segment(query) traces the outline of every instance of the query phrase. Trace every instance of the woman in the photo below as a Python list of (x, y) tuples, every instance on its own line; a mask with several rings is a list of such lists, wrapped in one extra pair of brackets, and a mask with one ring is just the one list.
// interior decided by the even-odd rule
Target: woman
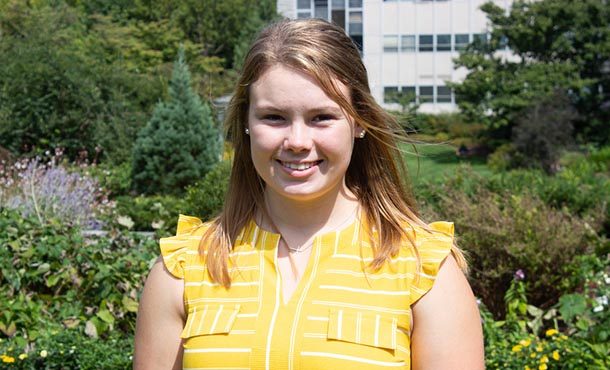
[(466, 267), (461, 252), (454, 245), (451, 223), (426, 224), (420, 219), (408, 188), (398, 146), (400, 128), (370, 95), (366, 72), (357, 49), (342, 29), (322, 20), (280, 21), (264, 30), (246, 55), (243, 72), (229, 106), (226, 121), (236, 151), (224, 210), (216, 220), (205, 224), (196, 218), (181, 216), (176, 237), (161, 239), (162, 257), (154, 264), (144, 289), (137, 321), (134, 368), (139, 369), (201, 368), (300, 369), (483, 369), (482, 333), (476, 302), (462, 271)]

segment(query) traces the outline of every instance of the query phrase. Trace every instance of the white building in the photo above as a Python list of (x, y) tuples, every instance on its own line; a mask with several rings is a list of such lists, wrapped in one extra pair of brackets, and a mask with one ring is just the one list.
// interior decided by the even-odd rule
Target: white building
[[(317, 17), (331, 20), (345, 28), (350, 37), (361, 47), (364, 64), (368, 71), (373, 96), (387, 108), (398, 108), (395, 99), (397, 92), (415, 97), (420, 104), (420, 111), (427, 112), (451, 111), (456, 109), (455, 98), (450, 88), (446, 86), (446, 81), (460, 81), (467, 75), (464, 69), (455, 69), (452, 61), (467, 44), (477, 38), (487, 38), (488, 21), (480, 7), (486, 0), (278, 0), (277, 5), (279, 13), (289, 18), (300, 18)], [(513, 0), (492, 0), (497, 5), (509, 10)]]

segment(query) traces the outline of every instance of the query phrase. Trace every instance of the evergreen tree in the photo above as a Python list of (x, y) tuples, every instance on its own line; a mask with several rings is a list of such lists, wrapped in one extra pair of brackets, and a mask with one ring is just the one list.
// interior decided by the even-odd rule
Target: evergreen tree
[(215, 126), (210, 108), (203, 102), (191, 86), (191, 76), (184, 55), (184, 48), (181, 47), (174, 65), (169, 88), (170, 101), (158, 103), (149, 122), (140, 132), (136, 141), (133, 152), (133, 177), (136, 190), (144, 194), (167, 193), (178, 193), (188, 185), (200, 180), (213, 166), (220, 159), (221, 147), (219, 132)]

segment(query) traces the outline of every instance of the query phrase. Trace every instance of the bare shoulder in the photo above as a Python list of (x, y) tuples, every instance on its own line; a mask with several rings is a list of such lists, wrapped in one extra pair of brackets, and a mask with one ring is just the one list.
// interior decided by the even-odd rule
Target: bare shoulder
[(180, 336), (185, 321), (184, 302), (184, 287), (183, 280), (175, 277), (166, 269), (162, 257), (159, 257), (152, 268), (145, 284), (139, 306), (136, 326), (134, 360), (134, 369), (182, 369), (182, 341)]
[(411, 342), (412, 369), (416, 370), (439, 369), (466, 369), (471, 370), (484, 369), (484, 356), (483, 339), (480, 316), (475, 298), (466, 278), (452, 255), (449, 255), (442, 264), (431, 290), (412, 306), (413, 326)]

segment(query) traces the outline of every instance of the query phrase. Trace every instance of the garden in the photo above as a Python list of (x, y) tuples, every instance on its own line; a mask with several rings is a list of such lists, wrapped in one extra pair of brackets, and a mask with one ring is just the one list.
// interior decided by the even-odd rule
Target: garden
[[(101, 2), (0, 0), (0, 297), (0, 369), (128, 369), (132, 367), (133, 338), (138, 301), (148, 271), (158, 255), (158, 238), (174, 234), (179, 213), (210, 219), (220, 212), (229, 178), (232, 155), (230, 138), (221, 134), (219, 98), (228, 93), (247, 43), (258, 29), (275, 17), (275, 1), (177, 1), (173, 4), (120, 1)], [(462, 84), (453, 86), (461, 112), (434, 115), (420, 114), (411, 97), (397, 97), (403, 108), (395, 113), (414, 142), (401, 148), (423, 219), (454, 221), (458, 240), (470, 263), (469, 279), (478, 300), (485, 337), (486, 364), (488, 369), (610, 369), (610, 112), (610, 70), (604, 67), (610, 50), (609, 11), (600, 0), (577, 2), (540, 0), (536, 6), (517, 1), (508, 15), (489, 4), (483, 6), (493, 26), (488, 44), (470, 45), (455, 62), (472, 71)], [(530, 63), (513, 63), (493, 56), (501, 40)]]

